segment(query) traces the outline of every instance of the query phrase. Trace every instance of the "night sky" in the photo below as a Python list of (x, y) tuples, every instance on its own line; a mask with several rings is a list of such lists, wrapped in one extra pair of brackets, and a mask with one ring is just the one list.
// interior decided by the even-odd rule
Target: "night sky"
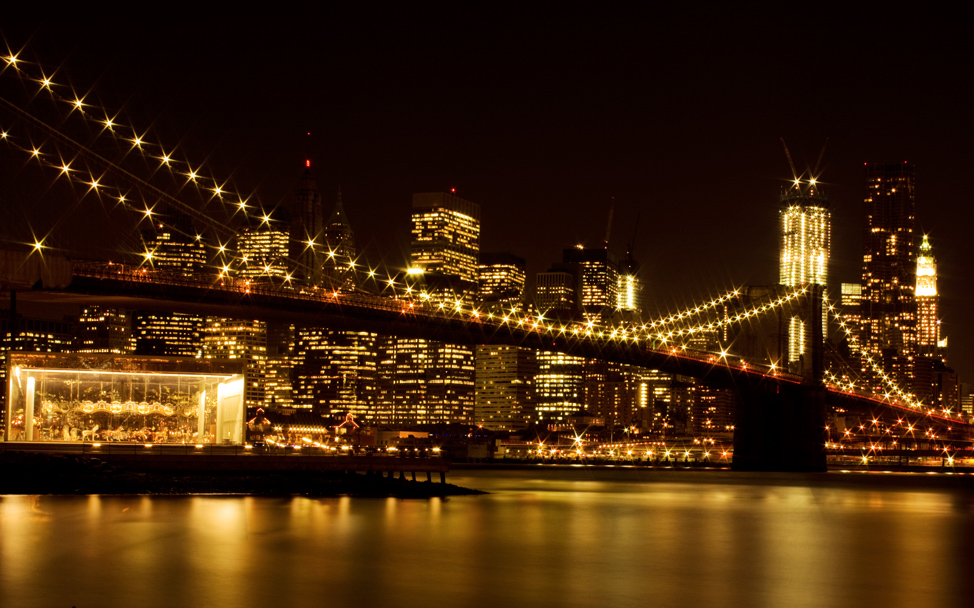
[[(284, 11), (201, 13), (186, 5), (136, 19), (80, 10), (72, 14), (6, 16), (0, 26), (8, 47), (57, 71), (54, 79), (69, 82), (159, 141), (271, 207), (289, 199), (309, 155), (328, 212), (340, 185), (349, 219), (370, 261), (402, 266), (408, 254), (410, 195), (449, 188), (482, 206), (482, 251), (508, 251), (527, 258), (530, 276), (560, 259), (562, 249), (580, 242), (593, 247), (603, 242), (612, 197), (616, 202), (610, 245), (622, 254), (634, 235), (650, 312), (670, 310), (739, 285), (775, 283), (778, 276), (777, 197), (792, 175), (780, 141), (786, 140), (800, 172), (813, 167), (827, 141), (818, 177), (833, 202), (832, 292), (843, 281), (860, 280), (864, 161), (911, 161), (918, 167), (917, 224), (929, 236), (939, 263), (943, 326), (950, 339), (948, 359), (966, 381), (974, 380), (974, 321), (967, 298), (974, 280), (969, 181), (972, 167), (974, 78), (968, 14), (922, 13), (913, 5), (878, 4), (823, 12), (761, 7), (691, 5), (685, 12), (652, 7), (637, 13), (621, 7), (548, 3), (530, 6), (458, 3), (429, 5), (359, 5), (325, 9), (296, 5)], [(7, 210), (39, 198), (17, 186), (18, 168), (0, 168)]]

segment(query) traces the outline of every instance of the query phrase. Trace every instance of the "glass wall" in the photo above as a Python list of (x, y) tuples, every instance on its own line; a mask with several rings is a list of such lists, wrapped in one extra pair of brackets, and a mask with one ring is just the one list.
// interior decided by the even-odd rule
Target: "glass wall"
[(108, 369), (67, 369), (33, 368), (10, 365), (5, 434), (8, 441), (130, 442), (149, 443), (242, 443), (245, 416), (242, 396), (243, 380), (240, 375), (222, 374), (167, 373), (158, 371), (119, 371)]

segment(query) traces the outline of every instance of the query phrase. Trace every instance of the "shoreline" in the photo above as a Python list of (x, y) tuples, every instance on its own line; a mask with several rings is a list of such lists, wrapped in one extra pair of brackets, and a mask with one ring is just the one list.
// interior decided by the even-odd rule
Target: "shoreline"
[(339, 471), (313, 471), (294, 469), (264, 470), (135, 470), (103, 461), (96, 456), (6, 451), (0, 454), (0, 494), (19, 495), (215, 495), (336, 497), (341, 496), (366, 497), (427, 498), (485, 494), (481, 491), (442, 482), (419, 481), (398, 477)]

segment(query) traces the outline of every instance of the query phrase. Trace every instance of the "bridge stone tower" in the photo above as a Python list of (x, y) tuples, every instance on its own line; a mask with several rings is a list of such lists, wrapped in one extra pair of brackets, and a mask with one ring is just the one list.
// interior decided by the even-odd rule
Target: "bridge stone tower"
[(801, 383), (777, 381), (750, 382), (744, 379), (738, 382), (741, 399), (735, 418), (733, 469), (755, 471), (825, 471), (825, 399), (826, 389), (822, 380), (824, 371), (823, 300), (824, 286), (816, 284), (807, 285), (798, 319), (806, 328), (800, 363), (803, 379)]

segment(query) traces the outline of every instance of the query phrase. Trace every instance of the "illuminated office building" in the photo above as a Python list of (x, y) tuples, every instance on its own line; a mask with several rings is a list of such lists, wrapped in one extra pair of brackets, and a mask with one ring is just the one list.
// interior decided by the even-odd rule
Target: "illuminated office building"
[(130, 312), (125, 310), (98, 306), (87, 306), (82, 308), (77, 327), (77, 338), (74, 350), (79, 353), (91, 353), (124, 354), (133, 352), (135, 345), (132, 332), (132, 317)]
[(381, 337), (376, 345), (378, 378), (376, 411), (382, 422), (401, 425), (447, 423), (471, 424), (474, 420), (475, 386), (475, 347), (449, 344), (417, 338)]
[(241, 278), (254, 282), (269, 282), (282, 283), (288, 280), (290, 271), (289, 254), (289, 235), (282, 227), (282, 222), (277, 222), (267, 214), (261, 226), (248, 228), (239, 233), (237, 239), (237, 252), (239, 260), (238, 274)]
[(606, 248), (585, 248), (580, 245), (563, 251), (563, 262), (560, 267), (572, 271), (576, 279), (576, 300), (585, 319), (592, 321), (599, 321), (611, 315), (618, 306), (619, 266), (617, 257)]
[(308, 409), (321, 416), (338, 421), (351, 413), (356, 420), (372, 421), (376, 419), (375, 408), (377, 375), (376, 334), (362, 331), (339, 330), (317, 327), (296, 327), (291, 374), (293, 407)]
[(840, 311), (848, 327), (854, 332), (857, 339), (860, 326), (860, 308), (862, 291), (860, 283), (842, 283), (840, 287)]
[(553, 313), (555, 317), (560, 313), (571, 313), (577, 309), (576, 293), (577, 294), (575, 275), (569, 272), (557, 270), (537, 273), (536, 280), (534, 304), (537, 311), (543, 314)]
[(706, 437), (719, 435), (730, 438), (734, 430), (734, 417), (738, 399), (735, 390), (714, 388), (701, 383), (695, 383), (691, 388), (693, 396), (692, 417), (692, 430), (694, 434)]
[(427, 273), (449, 275), (474, 284), (478, 279), (480, 220), (480, 206), (449, 193), (414, 193), (412, 200), (412, 226), (411, 267)]
[(476, 347), (475, 399), (474, 422), (478, 425), (491, 430), (514, 430), (524, 428), (532, 421), (534, 413), (534, 377), (537, 371), (536, 353), (532, 350), (513, 346), (498, 346), (482, 345)]
[(535, 378), (536, 412), (537, 422), (543, 426), (564, 424), (570, 416), (584, 409), (583, 400), (584, 374), (585, 358), (555, 352), (537, 351), (538, 372)]
[[(804, 182), (796, 179), (793, 185), (783, 192), (779, 199), (780, 245), (780, 284), (790, 287), (798, 287), (811, 284), (826, 285), (831, 241), (830, 228), (830, 205), (828, 197), (819, 190), (814, 179)], [(788, 320), (788, 365), (797, 365), (804, 350), (806, 327), (800, 317), (794, 316)], [(823, 315), (823, 325), (828, 321)]]
[(196, 357), (201, 355), (204, 320), (202, 316), (180, 313), (161, 313), (150, 311), (136, 311), (133, 316), (133, 333), (135, 340), (135, 355), (154, 355)]
[(627, 320), (638, 323), (642, 310), (642, 284), (639, 275), (639, 264), (634, 260), (630, 249), (619, 265), (616, 293), (616, 310), (625, 313), (629, 313)]
[[(196, 232), (189, 217), (180, 213), (165, 221), (155, 222), (151, 229), (143, 231), (143, 266), (153, 270), (191, 277), (203, 272), (207, 265), (207, 251), (201, 235)], [(214, 264), (221, 265), (222, 259), (217, 259)]]
[(937, 265), (927, 236), (924, 236), (917, 256), (916, 285), (915, 295), (917, 306), (917, 341), (919, 353), (925, 355), (934, 355), (941, 347), (940, 324), (938, 316), (939, 295), (937, 289)]
[[(450, 193), (415, 193), (412, 198), (412, 235), (409, 278), (424, 301), (445, 306), (472, 306), (476, 299), (479, 262), (480, 206)], [(422, 339), (396, 338), (392, 346), (391, 358), (394, 374), (392, 385), (392, 406), (397, 422), (409, 424), (448, 423), (472, 424), (474, 417), (475, 375), (475, 350), (473, 346), (453, 344)]]
[(267, 335), (266, 344), (267, 357), (264, 374), (264, 404), (267, 409), (291, 409), (294, 405), (292, 393), (291, 373), (293, 365), (292, 356), (294, 345), (295, 326), (287, 323), (271, 321), (266, 324)]
[(246, 407), (253, 408), (264, 405), (265, 395), (265, 371), (267, 352), (267, 330), (265, 321), (213, 317), (207, 317), (204, 329), (202, 347), (202, 357), (210, 359), (228, 359), (241, 360), (244, 364), (244, 399)]
[(317, 191), (317, 185), (311, 171), (310, 160), (307, 159), (305, 171), (295, 191), (291, 213), (291, 221), (289, 247), (289, 258), (292, 266), (291, 271), (292, 280), (305, 285), (318, 286), (321, 282), (324, 218), (321, 198)]
[(525, 273), (526, 263), (524, 259), (507, 253), (481, 253), (478, 271), (478, 295), (477, 300), (480, 307), (491, 312), (507, 314), (512, 310), (519, 312), (523, 311), (523, 300), (526, 274)]
[[(897, 163), (866, 163), (865, 168), (865, 223), (860, 312), (860, 344), (869, 353), (880, 360), (884, 372), (893, 376), (907, 390), (912, 383), (913, 363), (917, 340), (916, 272), (915, 213), (915, 168), (910, 162)], [(870, 367), (864, 364), (864, 371), (871, 375)]]
[(644, 375), (648, 370), (637, 367), (595, 359), (588, 359), (584, 365), (583, 402), (586, 410), (604, 421), (605, 425), (611, 429), (627, 429), (640, 423), (642, 411), (648, 404), (649, 384)]
[(621, 311), (636, 312), (641, 312), (641, 285), (638, 275), (625, 273), (618, 276), (618, 283), (616, 291), (617, 295), (616, 309)]

